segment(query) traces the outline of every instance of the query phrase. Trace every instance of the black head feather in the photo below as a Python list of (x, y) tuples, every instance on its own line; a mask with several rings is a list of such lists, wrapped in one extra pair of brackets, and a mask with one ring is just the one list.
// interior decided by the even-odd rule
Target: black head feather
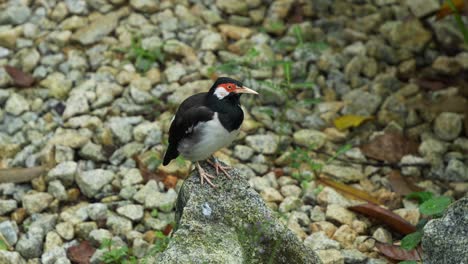
[(243, 83), (237, 80), (227, 77), (219, 77), (214, 83), (211, 88), (210, 87), (209, 93), (213, 94), (215, 90), (220, 84), (231, 83), (232, 83), (240, 87), (244, 86), (243, 85)]

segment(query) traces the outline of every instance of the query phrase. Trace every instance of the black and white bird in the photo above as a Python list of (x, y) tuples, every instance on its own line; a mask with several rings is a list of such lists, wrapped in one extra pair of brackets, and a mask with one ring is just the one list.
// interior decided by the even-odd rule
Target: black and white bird
[[(169, 132), (169, 144), (164, 157), (163, 165), (169, 164), (171, 160), (175, 159), (180, 155), (186, 159), (196, 163), (200, 175), (201, 183), (205, 179), (212, 187), (216, 186), (209, 180), (215, 177), (205, 172), (198, 162), (203, 160), (207, 160), (216, 151), (231, 144), (237, 136), (244, 118), (244, 115), (240, 105), (240, 96), (243, 94), (258, 94), (258, 93), (246, 87), (239, 81), (226, 77), (219, 77), (208, 92), (196, 94), (186, 99), (179, 107), (172, 121)], [(223, 171), (227, 177), (230, 177), (226, 170), (228, 167), (221, 166), (215, 158), (214, 163), (207, 161), (218, 170)]]

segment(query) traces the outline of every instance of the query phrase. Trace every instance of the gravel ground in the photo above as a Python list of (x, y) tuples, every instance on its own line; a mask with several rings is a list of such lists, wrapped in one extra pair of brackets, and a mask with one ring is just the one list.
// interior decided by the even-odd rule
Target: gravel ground
[[(113, 0), (87, 1), (83, 0), (11, 0), (0, 4), (0, 66), (10, 65), (33, 76), (36, 81), (30, 88), (20, 88), (4, 67), (0, 67), (0, 168), (33, 167), (55, 160), (55, 165), (30, 183), (0, 183), (0, 230), (13, 251), (0, 250), (0, 259), (6, 263), (70, 263), (65, 249), (86, 239), (96, 248), (106, 239), (112, 239), (115, 245), (128, 246), (136, 257), (146, 256), (153, 242), (155, 230), (163, 230), (174, 221), (174, 207), (180, 185), (190, 171), (190, 162), (179, 160), (166, 167), (159, 166), (167, 140), (168, 125), (177, 105), (189, 95), (210, 89), (213, 76), (227, 75), (240, 79), (262, 94), (257, 98), (242, 98), (246, 116), (239, 139), (230, 147), (217, 152), (217, 156), (249, 177), (251, 185), (271, 207), (279, 211), (286, 225), (309, 247), (317, 252), (324, 263), (388, 263), (376, 251), (370, 237), (389, 244), (402, 238), (384, 226), (346, 208), (352, 201), (329, 187), (319, 188), (310, 176), (317, 172), (309, 161), (324, 162), (329, 158), (322, 153), (334, 154), (347, 143), (352, 147), (340, 157), (354, 162), (331, 161), (324, 165), (321, 172), (374, 195), (410, 223), (416, 224), (421, 217), (416, 204), (391, 191), (388, 177), (392, 168), (372, 165), (373, 161), (359, 146), (385, 133), (402, 132), (419, 145), (412, 154), (397, 157), (394, 163), (429, 163), (428, 167), (403, 167), (400, 173), (422, 189), (458, 199), (466, 195), (468, 176), (467, 87), (468, 51), (451, 16), (438, 21), (422, 18), (440, 7), (438, 0), (416, 1), (375, 0), (344, 1), (300, 0), (248, 1), (211, 0), (191, 1)], [(333, 121), (341, 115), (358, 115), (374, 118), (358, 127), (342, 130), (336, 128)], [(103, 251), (97, 250), (90, 263), (98, 263)], [(302, 153), (308, 153), (308, 159), (300, 159)]]

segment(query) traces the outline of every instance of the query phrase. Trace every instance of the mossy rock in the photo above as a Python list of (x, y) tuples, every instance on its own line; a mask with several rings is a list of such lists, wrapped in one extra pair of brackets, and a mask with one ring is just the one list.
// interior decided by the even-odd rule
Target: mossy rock
[[(177, 228), (166, 250), (149, 263), (224, 263), (249, 263), (305, 263), (309, 264), (321, 263), (315, 252), (305, 247), (301, 241), (285, 226), (276, 217), (275, 212), (268, 208), (260, 197), (249, 185), (246, 179), (240, 175), (234, 170), (230, 170), (232, 180), (221, 174), (212, 181), (217, 188), (212, 188), (206, 183), (201, 186), (198, 172), (193, 172), (189, 178), (185, 181), (179, 193), (176, 211)], [(214, 170), (206, 163), (201, 164), (209, 173), (215, 174)]]

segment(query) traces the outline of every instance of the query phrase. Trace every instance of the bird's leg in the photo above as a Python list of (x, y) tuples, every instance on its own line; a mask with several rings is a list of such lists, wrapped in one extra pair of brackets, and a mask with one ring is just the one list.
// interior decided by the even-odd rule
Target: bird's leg
[(214, 157), (213, 156), (214, 162), (212, 162), (209, 160), (206, 161), (215, 168), (217, 176), (218, 175), (220, 169), (229, 179), (233, 179), (227, 171), (228, 170), (232, 169), (232, 168), (228, 166), (224, 166), (220, 164), (218, 160)]
[(200, 176), (201, 184), (203, 184), (203, 180), (206, 180), (208, 184), (214, 188), (216, 188), (216, 186), (211, 182), (210, 178), (212, 179), (215, 177), (205, 172), (205, 170), (200, 166), (199, 162), (196, 162), (196, 163), (198, 170)]

